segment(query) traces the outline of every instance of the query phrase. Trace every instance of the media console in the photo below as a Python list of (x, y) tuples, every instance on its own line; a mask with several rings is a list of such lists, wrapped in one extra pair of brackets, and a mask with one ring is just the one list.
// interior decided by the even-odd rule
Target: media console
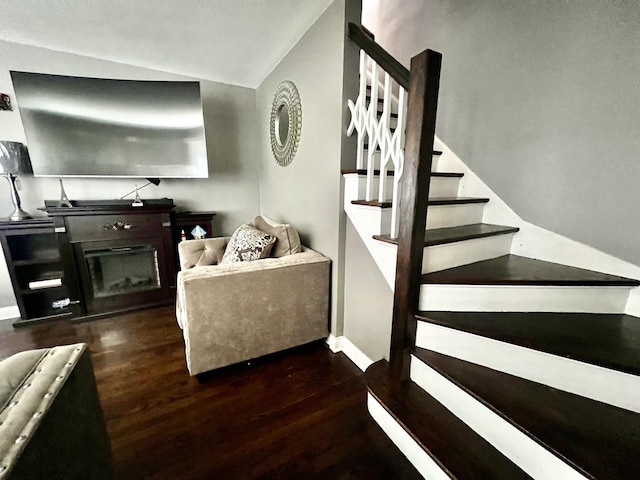
[(68, 317), (75, 320), (87, 320), (143, 308), (174, 303), (175, 298), (176, 260), (176, 241), (182, 231), (196, 221), (212, 234), (211, 220), (216, 212), (184, 213), (173, 213), (175, 206), (171, 199), (145, 200), (142, 207), (133, 207), (130, 201), (75, 201), (72, 208), (59, 206), (57, 201), (46, 201), (44, 210), (49, 217), (21, 222), (0, 222), (0, 236), (21, 316), (15, 325), (46, 319)]

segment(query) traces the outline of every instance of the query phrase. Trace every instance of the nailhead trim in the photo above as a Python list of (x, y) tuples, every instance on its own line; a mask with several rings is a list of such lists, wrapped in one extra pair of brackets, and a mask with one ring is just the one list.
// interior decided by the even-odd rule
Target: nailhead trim
[[(31, 419), (26, 424), (19, 435), (15, 437), (14, 444), (19, 446), (14, 447), (9, 451), (22, 452), (23, 446), (29, 439), (39, 419), (44, 416), (45, 412), (49, 407), (56, 393), (59, 389), (59, 383), (67, 378), (70, 374), (70, 369), (76, 365), (79, 357), (77, 353), (82, 352), (84, 345), (81, 345), (74, 349), (70, 356), (71, 360), (68, 360), (62, 367), (58, 366), (57, 368), (61, 369), (58, 376), (53, 379), (52, 384), (52, 391), (48, 391), (43, 395), (44, 399), (40, 403), (35, 412), (31, 415)], [(8, 458), (0, 458), (0, 478), (4, 479), (6, 474), (10, 471), (16, 454), (12, 452)], [(25, 383), (20, 387), (20, 391), (26, 391), (33, 385), (28, 376), (24, 380)], [(51, 349), (47, 352), (43, 353), (40, 362), (43, 362), (46, 357), (53, 356), (60, 348), (56, 349)], [(44, 370), (50, 369), (48, 367), (37, 366), (31, 373), (31, 377), (37, 374), (42, 374)], [(5, 412), (11, 407), (15, 407), (20, 401), (23, 395), (23, 393), (17, 394), (18, 399), (9, 403)], [(0, 426), (7, 423), (7, 418), (11, 413), (0, 412), (0, 416), (5, 417), (0, 423)], [(53, 388), (53, 384), (58, 385)], [(30, 394), (24, 393), (25, 396)]]

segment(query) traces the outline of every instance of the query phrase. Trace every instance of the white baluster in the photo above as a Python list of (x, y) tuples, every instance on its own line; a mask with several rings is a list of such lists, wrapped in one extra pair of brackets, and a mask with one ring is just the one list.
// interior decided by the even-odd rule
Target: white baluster
[(366, 181), (365, 200), (370, 201), (373, 199), (375, 162), (375, 155), (377, 147), (379, 143), (379, 138), (378, 134), (379, 128), (377, 117), (378, 91), (378, 82), (374, 79), (377, 79), (378, 65), (371, 59), (371, 76), (372, 80), (370, 86), (371, 90), (369, 106), (368, 106), (366, 127), (368, 140), (367, 165), (367, 176)]
[(407, 97), (405, 89), (399, 86), (398, 105), (398, 117), (394, 134), (393, 150), (395, 171), (394, 176), (392, 200), (391, 230), (390, 234), (392, 238), (397, 238), (398, 234), (399, 222), (397, 211), (398, 211), (399, 185), (403, 173), (404, 163), (404, 153), (405, 125), (407, 106)]
[[(349, 99), (348, 104), (352, 116), (347, 132), (348, 137), (357, 131), (357, 169), (364, 169), (364, 142), (369, 143), (366, 162), (366, 187), (365, 200), (372, 201), (375, 187), (376, 151), (379, 146), (380, 154), (379, 168), (380, 172), (378, 188), (378, 201), (385, 202), (387, 194), (385, 181), (392, 162), (394, 171), (392, 202), (391, 237), (397, 237), (398, 229), (398, 210), (399, 187), (404, 165), (404, 151), (407, 102), (407, 92), (398, 85), (398, 96), (394, 91), (395, 83), (385, 71), (383, 83), (378, 77), (378, 65), (361, 50), (360, 55), (360, 74), (359, 95), (355, 103)], [(377, 117), (379, 93), (379, 88), (383, 88), (384, 94), (381, 119)], [(396, 104), (398, 117), (393, 135), (390, 129), (392, 113)], [(367, 104), (367, 84), (370, 85), (370, 99)]]
[(360, 53), (359, 76), (359, 94), (355, 103), (348, 99), (348, 107), (351, 112), (351, 120), (347, 132), (347, 136), (351, 136), (356, 130), (357, 134), (356, 168), (360, 169), (364, 168), (364, 146), (366, 131), (365, 124), (367, 116), (366, 103), (366, 89), (368, 73), (367, 70), (367, 55), (362, 49)]
[(390, 115), (392, 107), (392, 81), (390, 75), (385, 72), (384, 88), (383, 109), (380, 121), (380, 166), (379, 189), (378, 198), (380, 202), (386, 201), (386, 179), (389, 162), (392, 158), (392, 140), (390, 128)]

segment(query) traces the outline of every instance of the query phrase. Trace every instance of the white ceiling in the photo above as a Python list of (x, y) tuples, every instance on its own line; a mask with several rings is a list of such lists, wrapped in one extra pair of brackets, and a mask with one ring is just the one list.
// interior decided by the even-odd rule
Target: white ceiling
[(198, 78), (256, 88), (325, 10), (333, 0), (0, 0), (0, 40), (40, 47), (124, 63)]

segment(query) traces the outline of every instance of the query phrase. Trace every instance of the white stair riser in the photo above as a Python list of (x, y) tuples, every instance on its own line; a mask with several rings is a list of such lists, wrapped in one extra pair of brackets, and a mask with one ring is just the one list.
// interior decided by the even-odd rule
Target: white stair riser
[(424, 478), (436, 480), (450, 480), (450, 478), (422, 448), (388, 412), (377, 400), (374, 396), (368, 393), (367, 405), (372, 418), (376, 421), (387, 435), (407, 458)]
[[(446, 197), (454, 197), (458, 195), (460, 181), (460, 177), (431, 177), (430, 186), (429, 198)], [(358, 194), (349, 198), (352, 200), (361, 200), (366, 199), (367, 174), (357, 175), (358, 178)], [(393, 193), (394, 177), (386, 175), (385, 185), (385, 197), (382, 201), (391, 201)], [(379, 200), (379, 188), (380, 176), (376, 175), (373, 179), (372, 188), (372, 200)], [(376, 154), (374, 164), (377, 169), (379, 165), (379, 154)], [(357, 174), (345, 174), (348, 175), (355, 175)]]
[(469, 204), (449, 205), (429, 206), (427, 216), (427, 230), (432, 229), (443, 228), (480, 223), (482, 222), (485, 203)]
[(476, 262), (495, 258), (509, 254), (514, 233), (474, 239), (440, 245), (425, 247), (423, 255), (422, 273), (428, 273), (455, 267)]
[[(430, 184), (429, 198), (446, 197), (455, 197), (458, 193), (459, 183), (460, 179), (455, 177), (432, 177)], [(366, 199), (366, 183), (367, 179), (366, 175), (358, 175), (358, 191), (357, 196), (351, 200), (361, 200)], [(386, 180), (385, 191), (386, 195), (384, 201), (391, 201), (393, 193), (393, 182), (395, 177), (387, 176)], [(373, 184), (373, 198), (378, 201), (379, 195), (379, 176), (375, 176)]]
[[(503, 235), (469, 240), (424, 248), (422, 274), (498, 257), (509, 253), (509, 249), (512, 242), (513, 234)], [(373, 239), (374, 232), (380, 229), (382, 224), (388, 225), (388, 221), (381, 219), (381, 210), (370, 207), (350, 205), (347, 211), (350, 219), (375, 261), (389, 286), (393, 291), (395, 283), (395, 271), (397, 259), (397, 245)]]
[(421, 284), (419, 306), (420, 310), (457, 311), (521, 311), (599, 313), (620, 313), (624, 311), (629, 291), (627, 287), (596, 287), (522, 286), (490, 285), (455, 285)]
[(586, 478), (527, 435), (515, 427), (447, 379), (415, 357), (411, 359), (411, 379), (500, 451), (513, 462), (534, 478), (543, 479), (581, 480)]
[[(632, 411), (640, 412), (640, 377), (515, 345), (434, 324), (418, 321), (416, 342), (417, 346), (539, 383)], [(583, 381), (588, 378), (588, 382)]]

